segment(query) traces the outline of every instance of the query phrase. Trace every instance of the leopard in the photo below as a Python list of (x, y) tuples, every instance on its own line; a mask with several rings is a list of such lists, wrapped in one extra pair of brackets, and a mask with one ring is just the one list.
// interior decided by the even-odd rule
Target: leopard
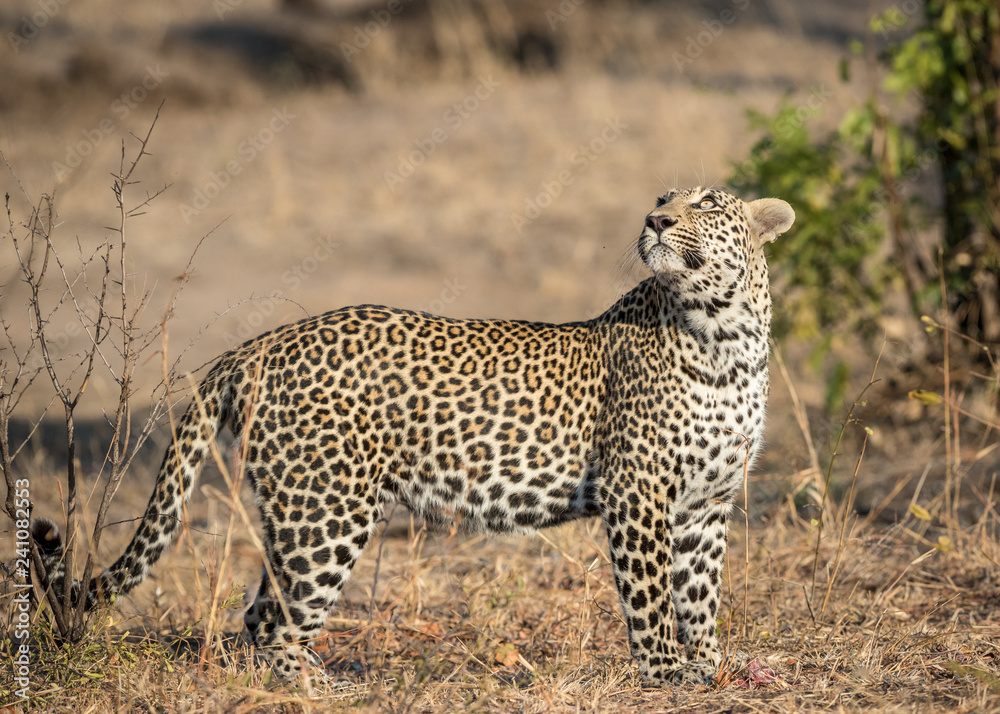
[[(240, 446), (241, 465), (260, 511), (266, 559), (259, 588), (243, 619), (256, 651), (279, 681), (324, 671), (313, 645), (386, 509), (399, 503), (416, 515), (475, 531), (526, 535), (580, 518), (602, 518), (630, 651), (644, 680), (663, 686), (713, 682), (723, 659), (718, 627), (729, 513), (763, 441), (772, 311), (765, 246), (790, 228), (796, 215), (789, 203), (775, 197), (744, 201), (717, 186), (668, 190), (647, 214), (632, 254), (652, 273), (594, 318), (561, 324), (497, 319), (458, 319), (374, 305), (341, 308), (274, 329), (221, 355), (199, 384), (168, 445), (145, 513), (123, 555), (86, 585), (71, 579), (70, 596), (90, 609), (126, 594), (144, 580), (181, 531), (185, 504), (220, 431), (227, 426)], [(53, 521), (37, 518), (30, 529), (43, 563), (42, 583), (66, 594), (63, 539)]]

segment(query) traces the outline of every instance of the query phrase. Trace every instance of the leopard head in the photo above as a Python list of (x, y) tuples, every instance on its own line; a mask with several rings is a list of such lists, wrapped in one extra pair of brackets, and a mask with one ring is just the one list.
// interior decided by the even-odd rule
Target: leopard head
[(692, 189), (673, 190), (658, 199), (656, 208), (647, 215), (644, 228), (638, 240), (639, 256), (662, 284), (685, 293), (713, 293), (745, 284), (755, 272), (766, 271), (761, 248), (763, 244), (772, 241), (790, 228), (794, 221), (794, 210), (783, 200), (768, 198), (747, 202), (718, 189), (697, 187)]

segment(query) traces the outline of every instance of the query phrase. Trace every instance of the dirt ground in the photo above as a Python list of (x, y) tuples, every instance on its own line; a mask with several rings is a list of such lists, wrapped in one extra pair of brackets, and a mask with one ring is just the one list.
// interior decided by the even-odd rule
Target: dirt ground
[[(119, 225), (113, 186), (123, 148), (132, 156), (159, 112), (129, 203), (166, 188), (127, 224), (128, 270), (149, 300), (139, 322), (155, 328), (180, 285), (168, 323), (167, 361), (193, 371), (234, 345), (276, 325), (347, 304), (378, 303), (451, 315), (565, 321), (595, 316), (643, 276), (629, 256), (645, 215), (666, 187), (722, 184), (756, 137), (747, 130), (746, 108), (770, 111), (785, 98), (817, 129), (830, 128), (868, 88), (839, 80), (839, 64), (879, 3), (725, 0), (698, 4), (598, 0), (397, 2), (225, 0), (122, 4), (102, 0), (13, 0), (0, 9), (0, 186), (17, 221), (47, 194), (53, 196), (61, 255), (75, 265)], [(1000, 600), (994, 481), (1000, 469), (996, 432), (967, 419), (945, 453), (941, 412), (905, 398), (909, 389), (938, 387), (940, 367), (903, 370), (925, 336), (920, 322), (902, 313), (886, 315), (887, 342), (873, 401), (855, 414), (874, 434), (851, 425), (839, 450), (825, 516), (816, 504), (846, 410), (825, 410), (823, 377), (806, 362), (811, 345), (781, 344), (788, 373), (774, 369), (767, 448), (749, 484), (748, 519), (732, 533), (725, 632), (733, 659), (715, 688), (660, 690), (641, 684), (630, 662), (600, 527), (588, 522), (522, 541), (427, 532), (400, 512), (366, 555), (329, 626), (331, 668), (346, 684), (329, 692), (271, 689), (249, 666), (240, 640), (241, 593), (259, 580), (260, 554), (220, 472), (210, 469), (192, 503), (190, 530), (152, 578), (96, 626), (92, 651), (41, 647), (33, 706), (51, 711), (300, 711), (359, 706), (382, 710), (635, 711), (983, 711), (1000, 709), (997, 604)], [(107, 565), (122, 551), (148, 495), (166, 432), (162, 425), (120, 489), (97, 560)], [(107, 370), (94, 375), (80, 408), (87, 521), (97, 508), (100, 460), (111, 436), (100, 417), (117, 403), (117, 387)], [(40, 431), (19, 458), (38, 513), (61, 514), (57, 423)], [(27, 294), (6, 241), (0, 262), (1, 315), (15, 336), (28, 334)], [(867, 384), (877, 348), (845, 337), (837, 343), (851, 364), (850, 399)], [(66, 310), (55, 315), (50, 332), (55, 353), (70, 356), (87, 344)], [(158, 340), (136, 375), (135, 409), (141, 413), (161, 377)], [(40, 380), (17, 408), (18, 429), (36, 419), (51, 398)], [(957, 479), (963, 500), (945, 517), (942, 493)], [(162, 651), (165, 634), (195, 651), (187, 660)], [(12, 701), (7, 670), (0, 674), (0, 703)]]

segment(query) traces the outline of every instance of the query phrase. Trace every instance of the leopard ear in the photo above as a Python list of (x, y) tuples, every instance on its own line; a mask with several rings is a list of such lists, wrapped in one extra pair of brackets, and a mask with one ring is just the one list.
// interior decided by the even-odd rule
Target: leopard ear
[(759, 242), (772, 242), (781, 234), (787, 231), (794, 224), (795, 215), (793, 210), (789, 204), (783, 200), (771, 198), (766, 198), (753, 201), (747, 204), (751, 220), (751, 226)]

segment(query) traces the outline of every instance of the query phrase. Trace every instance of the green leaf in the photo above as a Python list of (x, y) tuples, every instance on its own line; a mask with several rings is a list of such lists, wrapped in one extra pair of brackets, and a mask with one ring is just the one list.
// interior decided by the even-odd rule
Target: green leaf
[(966, 148), (967, 144), (966, 138), (960, 134), (946, 127), (938, 127), (938, 134), (942, 140), (946, 142), (956, 149), (959, 150), (963, 150)]
[(917, 518), (921, 520), (929, 521), (931, 519), (931, 515), (927, 509), (917, 504), (912, 504), (909, 509), (909, 512)]
[(942, 32), (946, 34), (953, 34), (955, 25), (955, 17), (958, 10), (958, 3), (952, 2), (946, 2), (944, 5), (944, 10), (939, 22)]
[(945, 667), (954, 674), (958, 676), (967, 676), (977, 680), (988, 688), (995, 694), (1000, 694), (1000, 680), (993, 674), (987, 670), (963, 665), (953, 661), (945, 662)]
[(908, 397), (929, 406), (936, 405), (942, 403), (943, 399), (940, 395), (932, 391), (916, 389), (918, 390), (912, 390), (908, 393)]
[(827, 378), (825, 404), (828, 410), (832, 411), (839, 407), (843, 401), (845, 396), (849, 378), (849, 369), (847, 363), (843, 360), (838, 360), (833, 369)]

